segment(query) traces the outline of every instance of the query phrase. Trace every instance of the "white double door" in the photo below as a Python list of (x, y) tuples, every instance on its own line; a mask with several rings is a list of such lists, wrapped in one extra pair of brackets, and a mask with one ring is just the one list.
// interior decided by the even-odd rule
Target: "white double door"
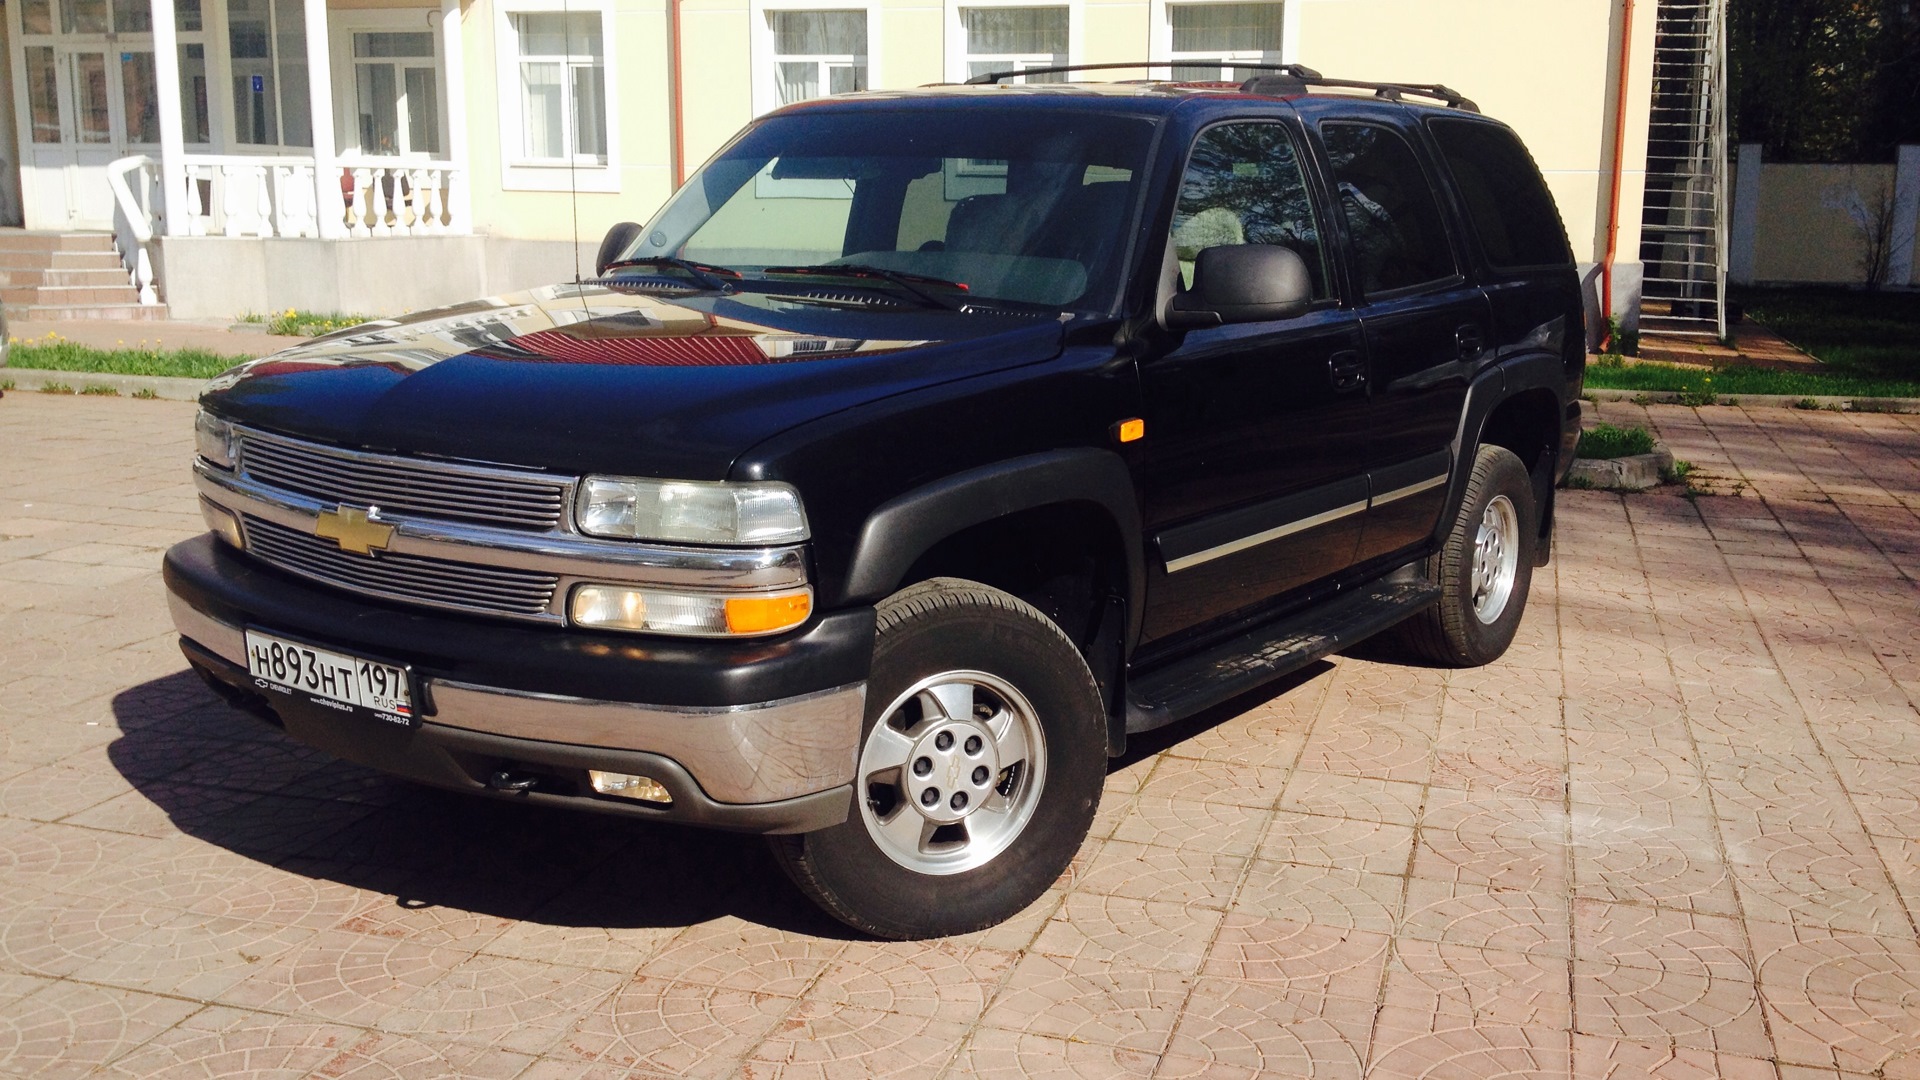
[(158, 96), (151, 34), (117, 34), (28, 35), (17, 61), (26, 78), (26, 126), (22, 133), (22, 192), (27, 227), (46, 229), (103, 229), (113, 227), (113, 200), (107, 180), (107, 165), (118, 158), (143, 152), (158, 157)]

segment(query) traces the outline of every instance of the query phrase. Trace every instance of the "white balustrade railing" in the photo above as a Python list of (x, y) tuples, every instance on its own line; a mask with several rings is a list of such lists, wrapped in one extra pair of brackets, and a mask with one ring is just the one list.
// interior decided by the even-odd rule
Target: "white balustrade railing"
[[(186, 201), (185, 229), (189, 235), (220, 235), (236, 237), (314, 237), (322, 235), (319, 191), (314, 162), (310, 157), (277, 156), (185, 155)], [(456, 188), (465, 178), (451, 163), (353, 157), (335, 165), (344, 233), (351, 238), (461, 234), (471, 232), (471, 223), (460, 214)]]
[(114, 202), (114, 242), (132, 285), (137, 289), (139, 302), (144, 305), (159, 304), (150, 250), (163, 203), (159, 162), (142, 154), (115, 160), (108, 166), (107, 176)]

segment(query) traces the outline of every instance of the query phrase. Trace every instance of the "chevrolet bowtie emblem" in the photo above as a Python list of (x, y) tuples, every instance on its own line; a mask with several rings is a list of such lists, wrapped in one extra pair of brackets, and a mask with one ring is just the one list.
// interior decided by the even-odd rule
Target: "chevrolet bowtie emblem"
[(342, 504), (335, 510), (323, 511), (318, 515), (314, 530), (317, 536), (336, 540), (341, 550), (367, 555), (386, 548), (395, 530), (395, 526), (376, 520), (377, 507), (362, 509)]

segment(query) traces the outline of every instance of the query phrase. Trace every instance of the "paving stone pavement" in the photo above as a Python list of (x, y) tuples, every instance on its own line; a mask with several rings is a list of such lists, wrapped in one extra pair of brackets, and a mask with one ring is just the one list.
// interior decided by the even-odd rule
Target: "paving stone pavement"
[(187, 479), (190, 405), (8, 394), (0, 404), (0, 1073), (10, 1076), (354, 1077), (939, 1076), (1830, 1078), (1920, 1077), (1920, 602), (1920, 418), (1762, 409), (1602, 406), (1598, 417), (1646, 424), (1728, 496), (1562, 494), (1557, 558), (1539, 575), (1519, 643), (1495, 666), (1456, 673), (1348, 656), (1315, 667), (1275, 694), (1164, 733), (1114, 767), (1093, 837), (1054, 890), (1003, 927), (918, 945), (858, 941), (799, 899), (755, 840), (444, 796), (326, 759), (220, 706), (185, 673), (163, 606), (157, 553), (202, 528)]

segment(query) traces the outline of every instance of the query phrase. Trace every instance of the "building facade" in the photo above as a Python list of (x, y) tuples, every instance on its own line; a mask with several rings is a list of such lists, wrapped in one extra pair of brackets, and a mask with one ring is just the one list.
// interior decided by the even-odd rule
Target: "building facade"
[[(1653, 71), (1653, 17), (1627, 19), (1626, 0), (686, 0), (215, 0), (6, 0), (7, 76), (17, 156), (17, 197), (0, 184), (0, 201), (31, 229), (115, 229), (136, 280), (147, 264), (158, 297), (179, 315), (214, 316), (292, 307), (382, 313), (572, 278), (612, 223), (647, 219), (682, 178), (752, 118), (788, 102), (838, 92), (962, 80), (981, 71), (1151, 60), (1153, 77), (1235, 78), (1236, 64), (1294, 61), (1345, 78), (1447, 83), (1519, 130), (1545, 173), (1580, 259), (1598, 263), (1614, 233), (1616, 308), (1633, 298)], [(1097, 78), (1146, 77), (1139, 69), (1098, 73)]]

